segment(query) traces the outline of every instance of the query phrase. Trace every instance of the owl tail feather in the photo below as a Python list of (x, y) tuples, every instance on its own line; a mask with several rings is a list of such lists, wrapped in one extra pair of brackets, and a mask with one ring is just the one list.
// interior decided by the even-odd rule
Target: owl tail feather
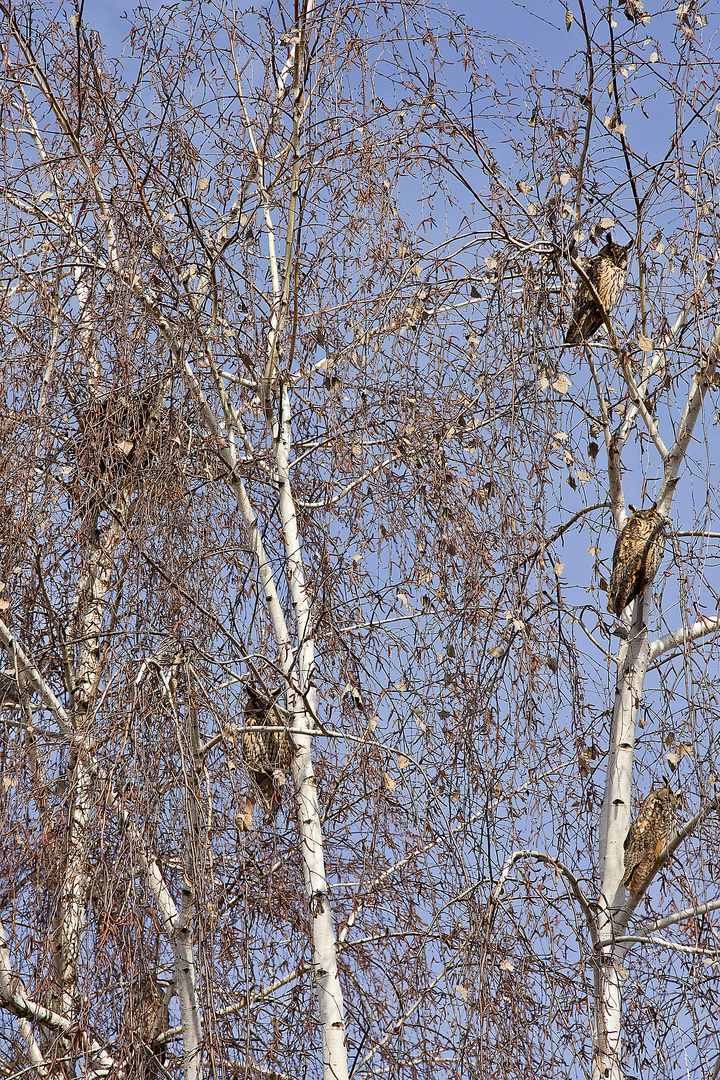
[(254, 779), (262, 795), (265, 808), (267, 812), (270, 816), (275, 817), (280, 809), (282, 798), (282, 786), (277, 784), (274, 777), (264, 772), (259, 772), (254, 775)]

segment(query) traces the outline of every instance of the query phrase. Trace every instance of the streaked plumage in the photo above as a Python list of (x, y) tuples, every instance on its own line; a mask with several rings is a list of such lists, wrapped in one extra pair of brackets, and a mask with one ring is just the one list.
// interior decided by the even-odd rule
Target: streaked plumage
[(267, 727), (283, 727), (282, 715), (269, 701), (252, 686), (247, 685), (248, 701), (245, 709), (243, 734), (241, 743), (243, 759), (253, 780), (262, 794), (268, 808), (274, 813), (279, 809), (282, 791), (292, 761), (292, 745), (288, 732), (267, 730)]
[(126, 1074), (136, 1080), (156, 1080), (166, 1059), (166, 1046), (158, 1043), (156, 1038), (170, 1027), (168, 1005), (163, 987), (154, 977), (143, 972), (133, 980), (129, 999), (126, 1003), (123, 1016), (126, 1036), (133, 1048), (130, 1060), (130, 1071)]
[(641, 0), (624, 0), (624, 12), (625, 16), (629, 21), (634, 22), (649, 23), (651, 16), (647, 13)]
[(633, 897), (638, 896), (650, 882), (657, 863), (667, 843), (674, 835), (677, 810), (679, 803), (679, 793), (673, 793), (667, 783), (655, 789), (647, 796), (629, 830), (624, 843), (624, 860), (625, 870), (623, 882)]
[(639, 511), (630, 505), (631, 515), (616, 542), (613, 554), (613, 568), (607, 595), (607, 610), (619, 616), (626, 606), (639, 596), (653, 579), (661, 563), (665, 545), (664, 527), (666, 522), (657, 510), (657, 503), (648, 509)]
[(21, 702), (22, 698), (22, 694), (13, 670), (0, 671), (0, 708), (7, 707), (13, 707)]
[(187, 656), (190, 647), (189, 642), (180, 637), (173, 635), (168, 635), (160, 643), (153, 654), (145, 659), (135, 680), (135, 688), (141, 687), (151, 672), (158, 674), (163, 673), (168, 680), (170, 687), (174, 690), (178, 672), (182, 663)]
[[(628, 255), (630, 244), (624, 247), (614, 242), (608, 233), (606, 244), (589, 262), (584, 268), (598, 295), (607, 313), (610, 314), (616, 305), (624, 288), (627, 275)], [(575, 345), (591, 338), (604, 323), (603, 314), (585, 282), (580, 277), (577, 282), (572, 315), (565, 338), (564, 345)]]

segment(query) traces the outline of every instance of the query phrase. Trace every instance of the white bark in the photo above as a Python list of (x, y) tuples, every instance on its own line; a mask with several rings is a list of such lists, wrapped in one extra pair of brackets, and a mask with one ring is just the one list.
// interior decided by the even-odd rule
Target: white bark
[[(219, 451), (229, 470), (228, 480), (242, 517), (257, 567), (260, 587), (265, 598), (283, 671), (289, 680), (288, 706), (293, 715), (293, 742), (296, 748), (293, 760), (293, 775), (296, 794), (304, 880), (312, 927), (313, 964), (323, 1040), (324, 1080), (343, 1080), (348, 1076), (343, 997), (339, 979), (336, 942), (324, 862), (321, 820), (311, 754), (312, 737), (307, 733), (314, 728), (316, 710), (315, 691), (312, 681), (315, 660), (310, 607), (308, 602), (297, 522), (289, 475), (290, 431), (290, 409), (287, 391), (283, 386), (281, 393), (281, 421), (273, 427), (273, 447), (276, 469), (275, 479), (282, 525), (286, 567), (293, 605), (298, 645), (295, 652), (278, 594), (271, 565), (266, 555), (252, 503), (243, 482), (233, 471), (237, 461), (234, 448), (224, 438)], [(207, 416), (217, 438), (222, 439), (222, 432), (205, 402)], [(191, 385), (201, 391), (187, 360), (185, 370)]]
[(4, 1007), (9, 1007), (17, 1016), (18, 1028), (25, 1044), (30, 1062), (38, 1071), (41, 1077), (50, 1076), (50, 1070), (45, 1061), (33, 1034), (31, 1025), (27, 1017), (28, 1007), (28, 1000), (19, 979), (12, 974), (9, 950), (3, 924), (0, 921), (0, 999)]
[[(620, 650), (599, 840), (599, 858), (601, 886), (598, 902), (597, 928), (600, 944), (595, 952), (594, 993), (595, 1015), (592, 1070), (593, 1080), (622, 1080), (622, 964), (629, 945), (620, 941), (638, 899), (624, 903), (624, 843), (630, 823), (631, 795), (636, 722), (647, 670), (651, 660), (669, 650), (720, 628), (716, 617), (705, 619), (649, 644), (644, 614), (650, 608), (652, 585), (633, 605), (631, 620), (627, 609), (622, 620), (629, 635)], [(642, 390), (625, 373), (636, 411), (644, 418), (664, 466), (664, 477), (657, 503), (661, 514), (668, 515), (684, 457), (717, 361), (720, 331), (718, 326), (710, 343), (706, 367), (694, 376), (672, 446), (667, 451), (654, 424), (641, 404)], [(607, 440), (613, 509), (619, 529), (624, 521), (624, 496), (618, 485), (618, 453), (629, 432), (623, 427), (615, 438)]]
[[(343, 1003), (338, 973), (336, 944), (324, 863), (322, 830), (311, 753), (316, 704), (312, 680), (315, 661), (310, 607), (307, 599), (297, 522), (289, 477), (290, 421), (287, 394), (282, 390), (281, 415), (276, 417), (272, 399), (281, 339), (289, 304), (298, 187), (300, 125), (304, 116), (300, 80), (308, 21), (314, 10), (316, 0), (306, 0), (295, 32), (289, 35), (287, 56), (277, 79), (275, 104), (263, 140), (256, 140), (247, 124), (257, 159), (256, 181), (262, 198), (264, 157), (268, 139), (280, 119), (292, 78), (293, 106), (293, 180), (285, 227), (285, 255), (281, 272), (267, 198), (264, 205), (271, 274), (271, 321), (265, 370), (257, 385), (264, 404), (267, 425), (273, 436), (273, 454), (288, 577), (295, 615), (296, 654), (251, 500), (242, 480), (236, 474), (235, 432), (248, 455), (254, 452), (218, 373), (209, 365), (219, 391), (225, 424), (218, 424), (178, 338), (177, 330), (133, 276), (123, 268), (117, 245), (111, 206), (103, 196), (98, 178), (16, 19), (7, 11), (10, 29), (29, 66), (30, 75), (52, 110), (92, 188), (103, 227), (108, 260), (86, 249), (74, 234), (74, 223), (38, 205), (29, 206), (16, 199), (23, 210), (58, 226), (69, 242), (77, 268), (86, 261), (123, 282), (157, 324), (174, 359), (182, 361), (188, 381), (219, 444), (219, 452), (229, 471), (228, 481), (241, 514), (258, 570), (259, 585), (266, 603), (282, 667), (288, 679), (288, 705), (293, 717), (295, 751), (293, 766), (300, 830), (304, 880), (312, 922), (313, 962), (323, 1036), (325, 1079), (342, 1080), (347, 1074)], [(175, 950), (177, 986), (183, 1030), (186, 1076), (191, 1080), (202, 1076), (201, 1035), (190, 930), (193, 903), (191, 886), (184, 890), (182, 912), (178, 914), (154, 860), (142, 855), (142, 843), (113, 791), (106, 796), (133, 839), (147, 881)], [(79, 727), (89, 722), (99, 680), (102, 617), (113, 557), (123, 530), (116, 520), (90, 553), (90, 565), (78, 589), (75, 611), (82, 624), (76, 680), (76, 713)], [(63, 943), (63, 981), (74, 986), (77, 950), (82, 928), (81, 913), (84, 901), (83, 838), (88, 823), (90, 782), (100, 777), (84, 746), (79, 748), (71, 845), (75, 853), (68, 865)], [(222, 251), (247, 189), (245, 184), (216, 237), (215, 255)], [(212, 279), (207, 267), (190, 302), (196, 313), (203, 307)], [(205, 358), (212, 360), (211, 339), (204, 337)], [(41, 157), (45, 152), (36, 127), (34, 135)], [(77, 293), (82, 292), (82, 276), (76, 272)]]
[[(0, 1004), (19, 1018), (19, 1028), (25, 1041), (31, 1063), (37, 1068), (41, 1076), (52, 1076), (52, 1070), (45, 1064), (30, 1025), (32, 1021), (55, 1031), (69, 1033), (77, 1027), (70, 1019), (47, 1008), (29, 998), (18, 975), (12, 971), (7, 940), (3, 925), (0, 921)], [(121, 1075), (113, 1058), (86, 1032), (85, 1040), (89, 1054), (95, 1061), (91, 1068), (92, 1075), (99, 1078)]]
[[(86, 765), (88, 729), (93, 718), (95, 702), (102, 673), (101, 653), (107, 597), (118, 548), (124, 533), (124, 522), (133, 492), (129, 485), (116, 499), (114, 516), (104, 534), (92, 536), (87, 546), (87, 564), (78, 584), (72, 606), (76, 624), (77, 662), (73, 673), (74, 721), (81, 738), (81, 754), (72, 754), (70, 763), (72, 802), (68, 832), (68, 854), (61, 894), (60, 923), (57, 929), (56, 980), (64, 1015), (74, 1015), (78, 962), (85, 919), (85, 908), (88, 889), (88, 830), (94, 793), (92, 777)], [(149, 420), (136, 445), (140, 453), (151, 436), (155, 421), (164, 403), (166, 388), (162, 387)], [(94, 384), (94, 373), (91, 365), (90, 389)], [(96, 522), (90, 522), (90, 528), (95, 530)]]
[[(279, 416), (272, 397), (281, 336), (288, 308), (295, 226), (295, 209), (298, 196), (300, 92), (299, 80), (293, 79), (293, 181), (286, 225), (286, 248), (282, 274), (278, 262), (276, 237), (263, 184), (263, 145), (254, 137), (248, 120), (248, 133), (256, 156), (267, 240), (273, 302), (265, 371), (259, 389), (272, 439), (276, 488), (283, 537), (285, 564), (293, 606), (297, 647), (293, 647), (270, 565), (266, 556), (253, 507), (243, 482), (233, 474), (237, 460), (234, 447), (226, 438), (221, 438), (221, 454), (230, 470), (229, 482), (235, 496), (256, 561), (260, 585), (267, 604), (282, 668), (288, 680), (288, 707), (293, 717), (293, 776), (296, 795), (304, 880), (312, 927), (313, 968), (318, 998), (323, 1044), (323, 1070), (325, 1080), (346, 1080), (348, 1073), (343, 997), (339, 979), (336, 942), (324, 860), (322, 826), (311, 754), (312, 732), (316, 714), (316, 697), (313, 679), (315, 661), (311, 613), (307, 593), (295, 505), (290, 484), (289, 458), (291, 443), (290, 404), (285, 384), (280, 386)], [(296, 32), (291, 37), (288, 55), (277, 81), (276, 101), (281, 102), (291, 73), (298, 70), (296, 52), (303, 47), (307, 22), (314, 8), (314, 0), (308, 0)], [(186, 372), (217, 438), (221, 433), (187, 361)], [(233, 412), (232, 421), (247, 450), (247, 437)]]
[(675, 648), (679, 648), (703, 637), (717, 634), (720, 630), (720, 615), (704, 616), (690, 626), (682, 627), (652, 642), (650, 649), (650, 659), (654, 660)]
[[(684, 909), (669, 916), (653, 920), (641, 926), (638, 930), (638, 935), (643, 935), (675, 925), (690, 918), (694, 918), (712, 911), (720, 909), (720, 900), (713, 900)], [(634, 940), (632, 936), (620, 938), (621, 942)]]
[[(84, 731), (76, 732), (66, 711), (57, 700), (37, 669), (14, 638), (4, 622), (0, 619), (0, 644), (15, 661), (32, 688), (39, 693), (77, 757), (78, 762), (94, 791), (102, 790), (107, 806), (117, 817), (130, 841), (149, 890), (157, 907), (163, 927), (171, 943), (175, 958), (175, 980), (181, 1012), (185, 1074), (188, 1080), (202, 1080), (202, 1039), (200, 1015), (196, 992), (194, 960), (192, 948), (191, 921), (194, 895), (188, 882), (183, 890), (182, 912), (178, 912), (155, 857), (146, 853), (144, 840), (118, 794), (90, 756), (88, 742)], [(71, 1022), (60, 1017), (50, 1025), (60, 1031), (70, 1030)], [(46, 1009), (42, 1014), (54, 1015)]]
[[(313, 961), (323, 1038), (323, 1068), (325, 1080), (346, 1080), (348, 1073), (343, 996), (339, 978), (336, 942), (324, 861), (321, 819), (311, 754), (312, 738), (294, 731), (293, 774), (297, 799), (304, 881), (312, 923)], [(315, 660), (312, 625), (289, 472), (290, 434), (290, 406), (286, 388), (282, 386), (280, 407), (281, 421), (275, 432), (278, 497), (288, 577), (297, 626), (298, 648), (294, 668), (289, 653), (284, 659), (284, 668), (292, 688), (288, 695), (288, 705), (293, 714), (293, 729), (311, 730), (316, 712), (316, 695), (313, 678)]]
[[(614, 944), (616, 918), (623, 905), (624, 843), (630, 823), (631, 795), (635, 729), (644, 680), (649, 660), (649, 650), (646, 627), (637, 619), (630, 629), (630, 635), (620, 651), (605, 788), (601, 818), (599, 843), (601, 886), (598, 902), (597, 931), (599, 939), (611, 941), (596, 950), (594, 978), (595, 996), (595, 1016), (594, 1047), (592, 1067), (594, 1080), (624, 1080), (621, 1067), (622, 1037), (620, 958)], [(639, 599), (634, 608), (644, 607), (644, 601)]]

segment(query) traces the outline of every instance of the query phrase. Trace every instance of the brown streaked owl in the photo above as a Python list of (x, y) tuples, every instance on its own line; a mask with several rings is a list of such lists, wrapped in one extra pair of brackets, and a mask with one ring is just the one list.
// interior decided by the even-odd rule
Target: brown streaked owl
[[(600, 299), (606, 312), (610, 314), (618, 302), (626, 281), (628, 260), (628, 251), (632, 243), (622, 246), (614, 242), (608, 233), (605, 246), (594, 256), (584, 268)], [(604, 323), (603, 314), (583, 279), (578, 279), (574, 300), (572, 314), (563, 345), (575, 345), (591, 338)]]
[(649, 883), (657, 863), (667, 843), (674, 835), (677, 809), (679, 804), (679, 792), (674, 794), (667, 783), (661, 787), (656, 788), (645, 798), (635, 819), (632, 823), (624, 842), (624, 870), (623, 883), (633, 897), (640, 895)]
[(657, 512), (657, 503), (646, 510), (638, 510), (630, 505), (631, 515), (616, 542), (613, 554), (613, 568), (607, 595), (607, 610), (618, 616), (636, 597), (641, 596), (647, 585), (653, 580), (662, 560), (665, 544), (664, 529), (667, 521)]
[(14, 707), (22, 702), (22, 693), (13, 669), (0, 671), (0, 709), (6, 706)]
[(247, 685), (248, 700), (244, 716), (244, 728), (241, 744), (243, 759), (253, 780), (262, 794), (266, 805), (272, 813), (277, 813), (281, 800), (282, 789), (286, 781), (286, 774), (290, 769), (292, 757), (292, 744), (287, 731), (268, 731), (266, 725), (271, 728), (284, 726), (282, 716), (252, 685)]
[(634, 22), (649, 23), (651, 16), (647, 13), (641, 0), (624, 0), (624, 13), (628, 21)]
[(178, 675), (193, 646), (191, 641), (176, 635), (169, 635), (161, 641), (153, 654), (144, 659), (134, 684), (136, 694), (151, 673), (157, 675), (163, 674), (162, 683), (165, 693), (168, 687), (170, 692), (174, 694), (177, 687)]
[(157, 1042), (158, 1037), (170, 1027), (168, 1003), (162, 986), (154, 976), (142, 972), (132, 981), (130, 996), (125, 1005), (123, 1016), (126, 1036), (132, 1045), (131, 1070), (129, 1074), (136, 1080), (157, 1080), (161, 1070), (164, 1076), (166, 1071), (160, 1068), (166, 1061), (166, 1046)]

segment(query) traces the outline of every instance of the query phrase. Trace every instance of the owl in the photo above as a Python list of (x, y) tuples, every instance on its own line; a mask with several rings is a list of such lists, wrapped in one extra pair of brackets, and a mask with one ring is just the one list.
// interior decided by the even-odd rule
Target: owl
[(0, 709), (6, 706), (13, 707), (21, 703), (22, 697), (22, 692), (17, 681), (14, 670), (8, 670), (0, 671)]
[(270, 731), (264, 726), (283, 727), (283, 720), (279, 712), (251, 685), (247, 685), (248, 700), (244, 716), (244, 730), (242, 736), (242, 755), (251, 777), (261, 792), (267, 807), (272, 813), (276, 813), (280, 806), (282, 789), (286, 781), (286, 775), (290, 768), (292, 757), (292, 744), (287, 731)]
[[(617, 303), (623, 290), (627, 275), (628, 253), (631, 243), (624, 247), (614, 242), (608, 233), (605, 246), (592, 258), (585, 268), (586, 273), (603, 305), (606, 312), (610, 314)], [(566, 333), (564, 345), (575, 345), (591, 338), (604, 322), (603, 314), (584, 281), (580, 278), (577, 283), (571, 319)]]
[(674, 835), (677, 808), (679, 804), (679, 792), (673, 794), (667, 782), (663, 786), (655, 789), (647, 796), (629, 830), (624, 843), (624, 862), (625, 870), (623, 882), (633, 897), (640, 895), (650, 882), (656, 865), (667, 843)]
[(653, 579), (662, 560), (665, 544), (664, 530), (666, 522), (656, 509), (658, 504), (654, 503), (649, 509), (639, 511), (630, 504), (631, 515), (616, 542), (613, 554), (613, 568), (607, 595), (607, 610), (618, 616), (636, 597), (641, 596), (645, 588)]
[(158, 674), (162, 672), (166, 677), (169, 688), (174, 693), (177, 686), (177, 677), (182, 664), (192, 647), (192, 643), (188, 640), (170, 634), (162, 640), (153, 654), (145, 659), (135, 680), (136, 691), (145, 681), (151, 672)]
[(651, 16), (645, 10), (641, 0), (624, 0), (624, 13), (628, 21), (634, 22), (649, 23)]
[(131, 1061), (133, 1066), (130, 1074), (137, 1080), (156, 1080), (166, 1059), (166, 1046), (157, 1042), (158, 1037), (170, 1027), (168, 1003), (162, 985), (152, 976), (142, 972), (132, 980), (129, 998), (125, 1005), (123, 1015), (126, 1034), (132, 1045)]

